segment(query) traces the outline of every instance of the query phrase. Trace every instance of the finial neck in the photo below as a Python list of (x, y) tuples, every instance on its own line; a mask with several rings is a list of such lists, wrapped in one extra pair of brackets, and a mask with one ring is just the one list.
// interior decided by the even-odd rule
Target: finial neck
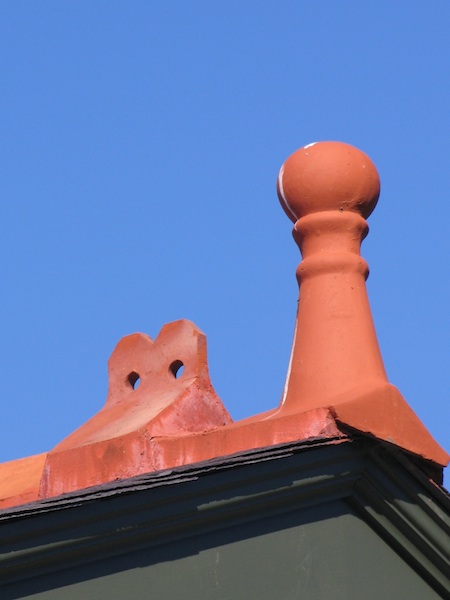
[(307, 215), (297, 220), (293, 230), (293, 236), (299, 248), (303, 258), (297, 271), (297, 275), (300, 279), (326, 272), (339, 273), (350, 271), (355, 271), (367, 278), (369, 270), (367, 264), (360, 256), (360, 249), (361, 243), (368, 233), (368, 226), (364, 218), (354, 212), (325, 211)]

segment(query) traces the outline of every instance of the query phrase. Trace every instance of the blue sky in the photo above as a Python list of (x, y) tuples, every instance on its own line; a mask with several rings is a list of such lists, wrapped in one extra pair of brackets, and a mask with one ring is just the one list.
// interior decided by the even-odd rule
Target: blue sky
[(2, 427), (0, 462), (48, 450), (100, 409), (107, 394), (107, 359), (120, 337), (138, 330), (155, 337), (164, 323), (181, 318), (191, 319), (207, 334), (211, 380), (235, 420), (271, 408), (279, 403), (289, 359), (297, 299), (295, 271), (300, 256), (291, 236), (291, 225), (277, 202), (275, 180), (283, 160), (300, 146), (318, 140), (341, 140), (355, 145), (369, 154), (379, 170), (383, 190), (362, 251), (371, 269), (368, 288), (380, 345), (388, 375), (442, 446), (450, 449), (449, 287), (450, 119), (450, 3), (444, 0), (425, 3), (393, 1), (137, 1), (5, 1), (0, 4), (0, 177), (2, 193), (0, 216)]

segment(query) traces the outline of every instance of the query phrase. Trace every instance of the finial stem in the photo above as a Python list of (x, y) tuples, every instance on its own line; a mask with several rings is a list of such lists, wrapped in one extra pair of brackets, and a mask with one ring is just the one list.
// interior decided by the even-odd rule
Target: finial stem
[(367, 231), (366, 221), (359, 215), (351, 212), (328, 211), (305, 216), (297, 221), (294, 228), (294, 237), (304, 257), (296, 272), (300, 290), (296, 329), (288, 378), (282, 403), (284, 409), (296, 411), (324, 406), (331, 399), (342, 393), (360, 387), (387, 381), (386, 375), (371, 315), (365, 283), (368, 273), (368, 266), (359, 253), (359, 246)]

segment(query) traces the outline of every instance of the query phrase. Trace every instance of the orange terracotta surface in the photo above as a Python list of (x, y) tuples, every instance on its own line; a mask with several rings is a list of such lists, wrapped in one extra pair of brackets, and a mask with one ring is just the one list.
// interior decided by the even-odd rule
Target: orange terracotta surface
[(159, 469), (158, 452), (152, 441), (162, 436), (177, 437), (195, 432), (200, 433), (231, 423), (231, 418), (213, 389), (208, 374), (205, 336), (190, 321), (178, 321), (164, 326), (155, 341), (143, 334), (136, 334), (125, 337), (118, 344), (109, 361), (109, 390), (104, 408), (48, 453), (40, 486), (40, 496), (47, 497), (107, 481), (125, 478)]
[(360, 255), (360, 246), (368, 231), (366, 219), (375, 208), (380, 190), (378, 172), (369, 157), (354, 147), (338, 142), (321, 142), (303, 147), (289, 157), (280, 170), (277, 183), (278, 196), (285, 212), (294, 223), (293, 235), (303, 258), (296, 272), (300, 290), (296, 326), (288, 376), (280, 409), (282, 414), (328, 406), (339, 422), (399, 446), (441, 465), (446, 465), (450, 457), (431, 436), (396, 388), (388, 383), (371, 314), (365, 283), (369, 272), (367, 264)]
[(282, 405), (284, 410), (298, 410), (300, 403), (303, 409), (326, 405), (332, 398), (362, 386), (370, 388), (387, 380), (372, 320), (365, 284), (369, 268), (359, 253), (362, 239), (366, 236), (368, 228), (364, 217), (371, 213), (377, 202), (380, 186), (377, 171), (367, 156), (355, 148), (341, 143), (325, 142), (300, 149), (286, 160), (278, 176), (278, 194), (283, 207), (294, 222), (294, 237), (304, 258), (296, 271), (300, 290), (296, 329), (289, 375)]
[(284, 393), (279, 406), (271, 411), (234, 423), (212, 387), (208, 373), (205, 336), (188, 320), (165, 325), (155, 341), (142, 334), (127, 336), (119, 342), (109, 361), (109, 389), (105, 407), (48, 453), (0, 465), (1, 507), (12, 506), (115, 480), (276, 444), (310, 439), (349, 440), (355, 431), (383, 440), (436, 465), (446, 466), (450, 457), (435, 441), (395, 387), (388, 382), (377, 340), (365, 286), (368, 268), (360, 253), (360, 245), (368, 231), (366, 220), (376, 205), (381, 187), (376, 169), (366, 154), (348, 145), (335, 142), (320, 142), (302, 148), (289, 157), (281, 169), (277, 183), (279, 199), (286, 213), (294, 223), (294, 237), (303, 257), (297, 271), (300, 293), (292, 353)]
[(1, 486), (0, 509), (33, 501), (39, 497), (39, 485), (47, 453), (43, 453), (11, 461), (0, 464), (0, 478)]

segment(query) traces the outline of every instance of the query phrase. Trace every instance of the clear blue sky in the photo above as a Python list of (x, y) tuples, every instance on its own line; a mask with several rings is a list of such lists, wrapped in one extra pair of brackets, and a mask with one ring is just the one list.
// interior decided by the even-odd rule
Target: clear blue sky
[(355, 145), (369, 154), (381, 172), (382, 194), (362, 250), (371, 268), (368, 288), (379, 341), (389, 376), (440, 443), (450, 450), (449, 284), (450, 158), (450, 3), (446, 0), (424, 2), (378, 1), (129, 1), (3, 1), (0, 5), (1, 200), (0, 205), (1, 299), (0, 334), (2, 414), (1, 461), (49, 450), (103, 406), (107, 391), (107, 359), (120, 337), (138, 330), (155, 337), (164, 323), (181, 318), (192, 319), (208, 336), (210, 373), (215, 388), (235, 420), (277, 406), (281, 395), (291, 346), (297, 298), (295, 271), (300, 257), (291, 236), (291, 225), (279, 206), (275, 191), (276, 174), (284, 159), (298, 147), (317, 140), (341, 140)]

